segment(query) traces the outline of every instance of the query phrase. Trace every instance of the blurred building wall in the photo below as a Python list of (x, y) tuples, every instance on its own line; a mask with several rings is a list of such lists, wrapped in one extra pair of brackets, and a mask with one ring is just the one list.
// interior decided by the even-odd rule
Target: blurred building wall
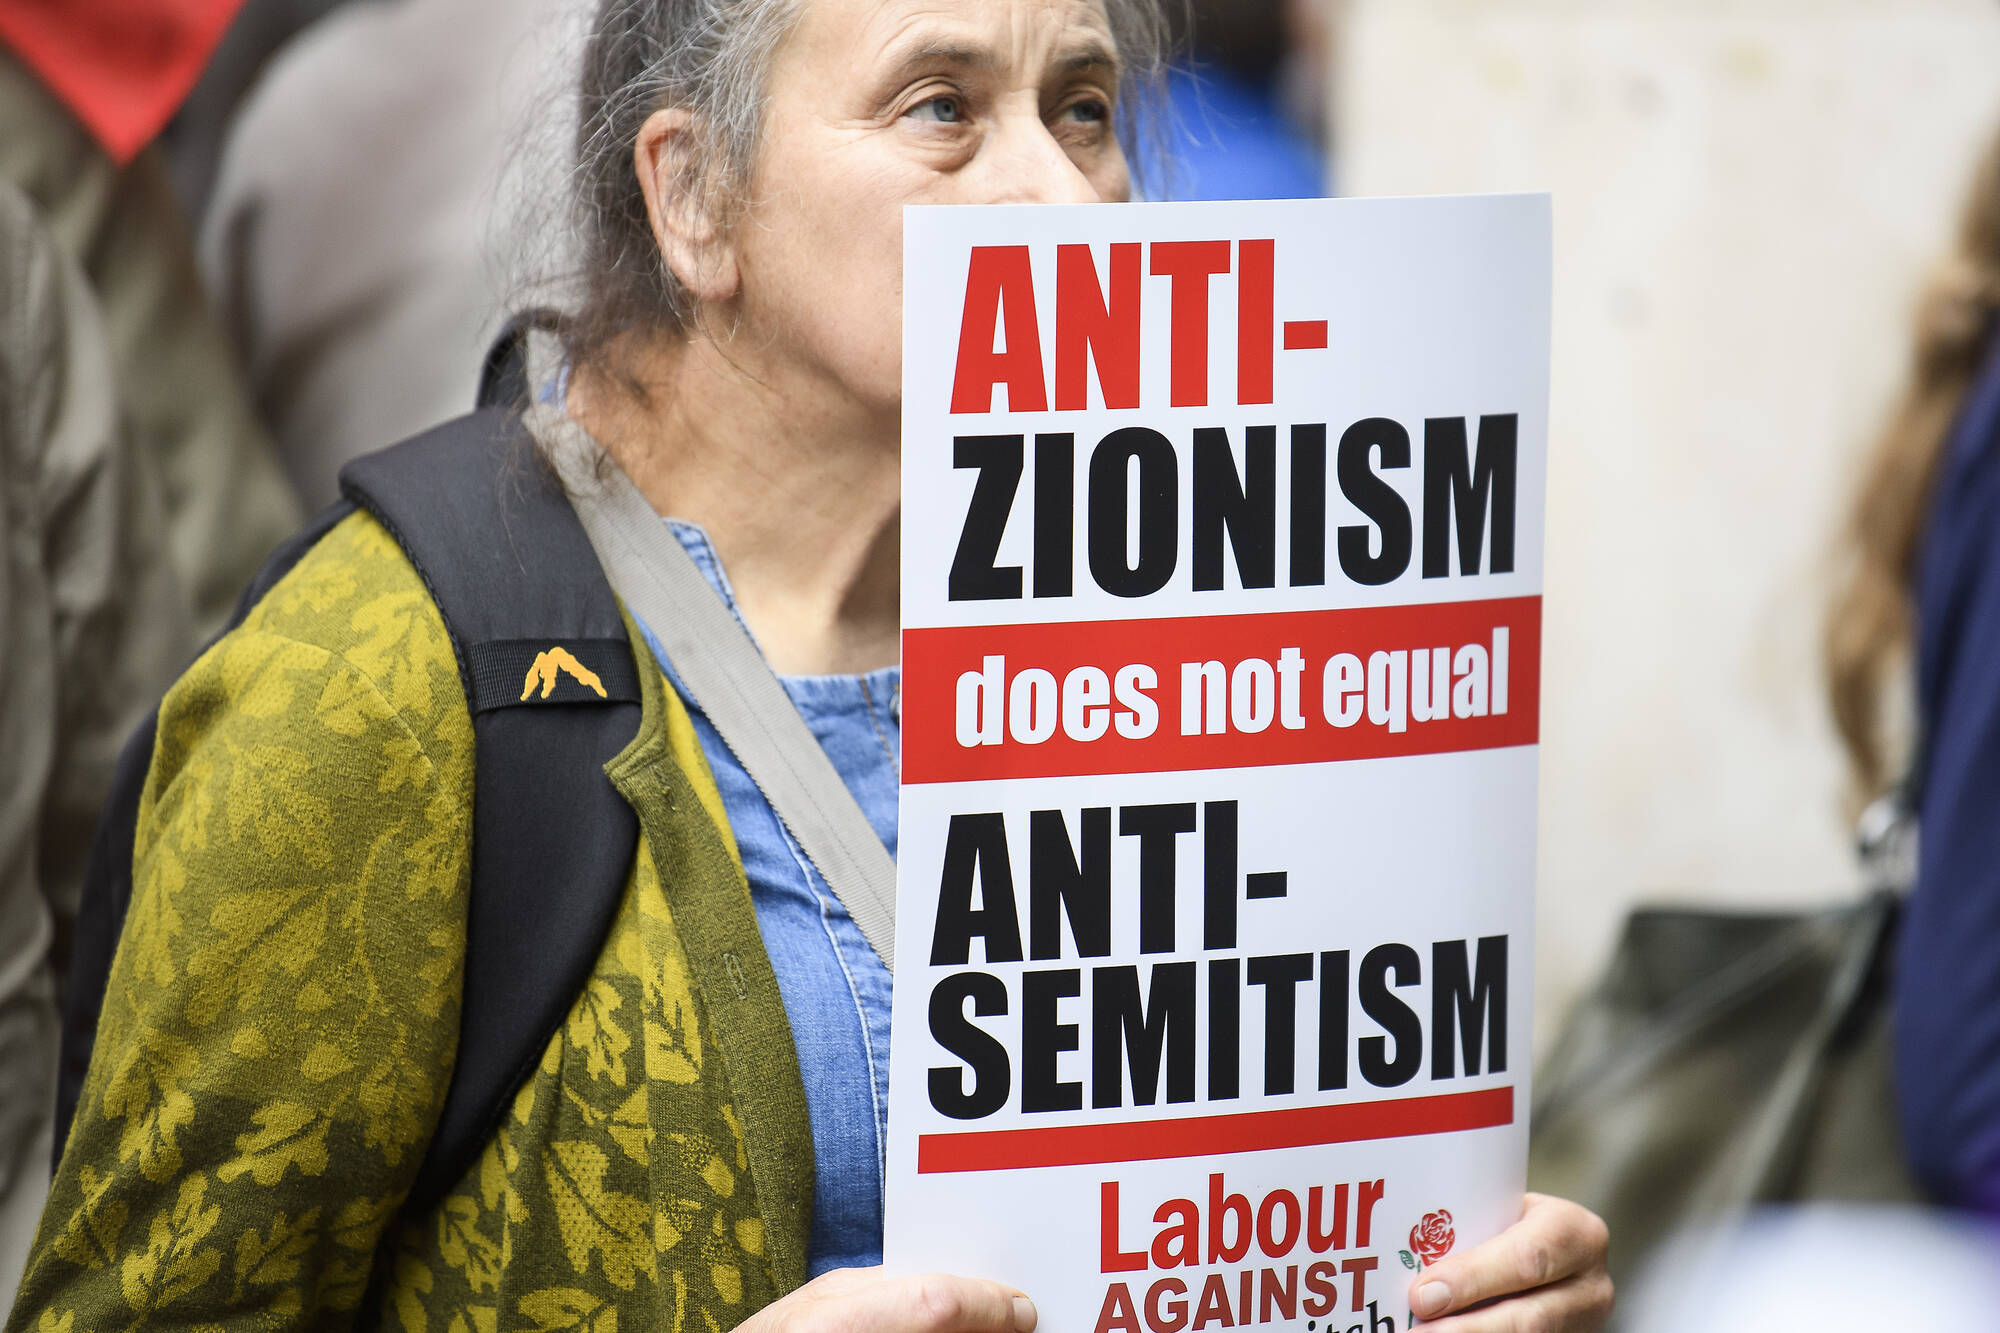
[(1991, 0), (1329, 0), (1338, 5), (1340, 52), (1333, 112), (1339, 186), (1358, 195), (1550, 189), (1556, 213), (1556, 283), (1546, 617), (1537, 1030), (1544, 1045), (1566, 1004), (1602, 965), (1624, 912), (1640, 900), (1797, 904), (1853, 893), (1857, 884), (1843, 818), (1844, 769), (1823, 705), (1816, 652), (1839, 512), (1902, 370), (1915, 291), (1946, 243), (1974, 157), (2000, 121), (2000, 5)]

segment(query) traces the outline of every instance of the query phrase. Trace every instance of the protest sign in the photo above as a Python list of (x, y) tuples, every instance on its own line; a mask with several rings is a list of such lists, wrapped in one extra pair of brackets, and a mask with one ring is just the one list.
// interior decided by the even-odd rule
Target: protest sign
[(903, 472), (903, 771), (884, 1255), (892, 1269), (998, 1277), (1035, 1297), (1048, 1333), (1286, 1327), (1394, 1333), (1409, 1326), (1408, 1279), (1424, 1265), (1495, 1234), (1519, 1215), (1526, 1157), (1550, 266), (1549, 204), (1536, 197), (906, 211)]

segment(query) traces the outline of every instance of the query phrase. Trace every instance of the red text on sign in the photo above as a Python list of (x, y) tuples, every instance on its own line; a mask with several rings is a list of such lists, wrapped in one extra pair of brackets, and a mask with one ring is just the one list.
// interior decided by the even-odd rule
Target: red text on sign
[[(1219, 281), (1234, 276), (1237, 404), (1262, 405), (1274, 402), (1274, 353), (1278, 338), (1275, 310), (1275, 243), (1272, 239), (1120, 242), (1108, 245), (1102, 269), (1089, 245), (1058, 245), (1055, 281), (1054, 410), (1086, 410), (1089, 376), (1094, 368), (1105, 409), (1124, 410), (1140, 407), (1141, 317), (1145, 275), (1165, 282), (1169, 314), (1168, 367), (1172, 407), (1204, 407), (1211, 403), (1211, 308)], [(969, 259), (950, 409), (955, 415), (993, 412), (997, 390), (1004, 390), (1008, 412), (1049, 411), (1048, 378), (1029, 246), (974, 246)], [(1325, 347), (1325, 321), (1287, 321), (1285, 348)], [(1316, 344), (1293, 331), (1316, 323), (1321, 335)]]

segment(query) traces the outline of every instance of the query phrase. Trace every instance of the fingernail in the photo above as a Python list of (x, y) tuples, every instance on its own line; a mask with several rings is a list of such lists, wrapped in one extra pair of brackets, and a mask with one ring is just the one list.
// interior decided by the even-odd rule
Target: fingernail
[(1419, 1287), (1414, 1295), (1413, 1308), (1420, 1317), (1430, 1318), (1444, 1311), (1450, 1305), (1451, 1293), (1447, 1285), (1438, 1281), (1431, 1281)]
[(1038, 1313), (1032, 1301), (1024, 1296), (1015, 1296), (1012, 1302), (1014, 1328), (1020, 1333), (1032, 1333), (1038, 1322)]

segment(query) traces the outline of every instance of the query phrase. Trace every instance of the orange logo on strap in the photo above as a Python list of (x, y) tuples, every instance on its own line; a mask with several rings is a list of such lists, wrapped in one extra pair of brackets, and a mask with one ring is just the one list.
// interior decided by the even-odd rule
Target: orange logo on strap
[(557, 684), (560, 673), (566, 673), (602, 698), (608, 697), (599, 677), (583, 665), (563, 647), (555, 646), (538, 654), (526, 678), (520, 700), (526, 701), (540, 682), (540, 698), (547, 699)]

